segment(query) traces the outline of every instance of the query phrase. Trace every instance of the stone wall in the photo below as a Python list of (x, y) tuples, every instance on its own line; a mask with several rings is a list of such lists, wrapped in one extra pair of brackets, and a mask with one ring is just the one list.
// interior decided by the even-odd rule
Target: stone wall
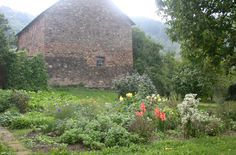
[(31, 56), (35, 55), (39, 53), (43, 54), (45, 50), (44, 47), (44, 36), (45, 24), (44, 15), (41, 15), (33, 21), (32, 20), (32, 24), (29, 25), (22, 30), (18, 35), (18, 49), (21, 50), (25, 50), (27, 51), (29, 56)]
[[(43, 21), (45, 22), (44, 37), (44, 53), (48, 67), (50, 79), (49, 80), (50, 84), (55, 85), (74, 85), (83, 84), (88, 87), (110, 87), (113, 79), (123, 74), (126, 74), (132, 72), (133, 65), (132, 36), (131, 21), (115, 6), (111, 0), (61, 0), (45, 12)], [(105, 62), (103, 67), (97, 67), (97, 57), (105, 57)]]

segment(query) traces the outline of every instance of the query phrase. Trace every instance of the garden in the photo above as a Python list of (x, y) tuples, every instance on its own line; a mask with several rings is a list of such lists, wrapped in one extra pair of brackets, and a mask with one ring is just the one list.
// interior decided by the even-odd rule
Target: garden
[[(25, 51), (15, 51), (16, 39), (9, 37), (9, 26), (7, 20), (0, 13), (0, 67), (4, 74), (0, 74), (0, 119), (0, 155), (28, 154), (41, 155), (46, 154), (51, 155), (102, 154), (151, 154), (179, 155), (220, 154), (236, 154), (236, 91), (235, 36), (235, 24), (234, 20), (235, 4), (228, 1), (215, 1), (211, 3), (205, 3), (205, 1), (189, 1), (189, 3), (180, 1), (163, 1), (161, 9), (166, 16), (169, 26), (168, 31), (172, 40), (181, 42), (181, 54), (177, 57), (173, 51), (163, 51), (162, 46), (137, 28), (133, 30), (134, 73), (113, 81), (113, 89), (107, 90), (90, 89), (81, 87), (48, 87), (48, 74), (43, 55), (28, 57)], [(200, 6), (202, 8), (194, 8)]]
[[(179, 101), (162, 97), (157, 92), (151, 81), (147, 76), (133, 75), (113, 82), (116, 91), (90, 89), (79, 87), (57, 87), (42, 91), (4, 90), (0, 90), (0, 125), (10, 131), (20, 142), (20, 143), (34, 154), (235, 154), (236, 150), (234, 147), (236, 143), (236, 103), (231, 101), (223, 104), (207, 103), (201, 103), (196, 94), (186, 94), (183, 101)], [(14, 150), (8, 146), (4, 142), (0, 144), (0, 154), (14, 154)]]

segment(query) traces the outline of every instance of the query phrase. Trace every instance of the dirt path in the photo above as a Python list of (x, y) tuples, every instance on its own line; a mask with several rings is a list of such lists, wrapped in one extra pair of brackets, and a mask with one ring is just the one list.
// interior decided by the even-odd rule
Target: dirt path
[(28, 150), (15, 138), (13, 134), (6, 129), (2, 127), (0, 127), (0, 140), (7, 145), (14, 151), (15, 151), (16, 155), (28, 155), (32, 154), (31, 151)]

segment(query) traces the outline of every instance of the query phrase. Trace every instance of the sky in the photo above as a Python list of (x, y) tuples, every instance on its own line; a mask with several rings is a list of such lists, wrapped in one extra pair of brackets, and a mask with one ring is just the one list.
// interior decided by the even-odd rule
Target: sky
[[(159, 17), (156, 15), (155, 10), (156, 12), (155, 0), (113, 0), (116, 5), (126, 14), (129, 16), (141, 16), (159, 20)], [(28, 13), (33, 15), (36, 16), (38, 15), (59, 0), (0, 0), (0, 6), (7, 6), (18, 11)]]

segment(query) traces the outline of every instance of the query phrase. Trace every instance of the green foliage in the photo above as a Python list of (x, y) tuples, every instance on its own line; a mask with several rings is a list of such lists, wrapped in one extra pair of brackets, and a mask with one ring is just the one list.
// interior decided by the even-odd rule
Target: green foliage
[(13, 153), (13, 151), (7, 146), (1, 142), (0, 143), (0, 154), (3, 155), (15, 155), (15, 153)]
[(175, 72), (176, 65), (176, 61), (173, 54), (168, 53), (165, 55), (161, 55), (160, 52), (161, 48), (162, 50), (162, 46), (156, 43), (145, 35), (145, 33), (134, 27), (133, 32), (133, 39), (134, 61), (134, 67), (137, 71), (138, 73), (143, 74), (147, 74), (153, 82), (153, 83), (156, 87), (158, 92), (162, 95), (169, 95), (172, 90), (171, 83), (172, 74)]
[(82, 132), (81, 131), (80, 129), (72, 129), (70, 130), (65, 131), (65, 133), (60, 137), (60, 141), (64, 143), (70, 144), (74, 144), (79, 142), (80, 141), (82, 140), (78, 138), (82, 135), (78, 135)]
[(232, 102), (226, 102), (224, 103), (219, 105), (216, 110), (216, 114), (219, 118), (220, 116), (224, 122), (227, 129), (233, 129), (235, 128), (234, 124), (235, 126), (236, 118), (236, 103)]
[(179, 68), (175, 75), (174, 75), (172, 81), (173, 79), (174, 90), (183, 97), (185, 94), (192, 93), (198, 94), (201, 97), (205, 97), (205, 98), (214, 96), (213, 95), (213, 84), (215, 84), (216, 78), (211, 75), (213, 74), (206, 73), (201, 70), (190, 64), (183, 63)]
[[(105, 147), (124, 146), (128, 146), (134, 143), (139, 142), (140, 142), (140, 139), (138, 135), (128, 132), (126, 128), (125, 128), (128, 123), (129, 125), (130, 120), (128, 119), (120, 120), (120, 118), (125, 118), (121, 113), (118, 117), (118, 115), (110, 114), (105, 115), (103, 114), (99, 114), (96, 116), (92, 118), (77, 113), (75, 118), (62, 122), (60, 122), (65, 124), (66, 125), (57, 124), (59, 125), (63, 128), (64, 132), (60, 137), (60, 141), (64, 143), (71, 144), (80, 143), (84, 145), (93, 149), (101, 149)], [(78, 117), (80, 119), (75, 119)], [(125, 122), (123, 121), (126, 120)]]
[(186, 138), (193, 137), (198, 137), (205, 134), (211, 136), (215, 136), (221, 133), (224, 129), (224, 125), (221, 119), (216, 117), (213, 115), (209, 115), (208, 113), (204, 112), (198, 110), (199, 99), (195, 99), (195, 97), (198, 95), (194, 94), (186, 94), (183, 102), (177, 105), (181, 118), (181, 122), (183, 131)]
[(7, 39), (5, 35), (5, 34), (8, 29), (8, 25), (7, 21), (1, 13), (0, 16), (0, 64), (4, 64), (8, 61), (6, 59), (8, 55), (9, 51), (8, 46)]
[(9, 90), (0, 90), (0, 112), (3, 112), (13, 106), (16, 106), (19, 110), (19, 111), (23, 113), (27, 111), (28, 105), (29, 97), (27, 93), (23, 91), (17, 91), (13, 90), (15, 91)]
[(236, 100), (236, 84), (231, 85), (228, 89), (228, 99), (231, 100)]
[(47, 89), (47, 73), (46, 68), (43, 57), (39, 55), (32, 58), (28, 58), (25, 53), (21, 52), (17, 54), (14, 54), (11, 63), (7, 65), (7, 86), (8, 88), (19, 89), (30, 90), (34, 91), (43, 90)]
[(235, 154), (236, 152), (236, 148), (234, 147), (236, 144), (236, 138), (234, 137), (225, 136), (223, 137), (204, 137), (196, 139), (186, 140), (185, 141), (181, 140), (172, 140), (158, 141), (148, 145), (135, 145), (127, 147), (119, 148), (108, 148), (101, 151), (92, 152), (94, 151), (80, 153), (78, 154), (85, 155), (106, 155), (110, 154), (115, 155), (124, 155), (122, 154), (131, 155), (135, 154), (150, 155), (159, 155), (157, 154), (166, 155), (184, 155), (189, 154), (193, 155), (198, 154), (227, 154)]
[(47, 89), (47, 72), (44, 60), (42, 56), (36, 56), (32, 58), (28, 58), (25, 53), (20, 52), (18, 53), (12, 52), (14, 51), (9, 51), (9, 46), (10, 40), (6, 38), (9, 37), (8, 29), (9, 31), (8, 23), (4, 16), (0, 14), (0, 65), (4, 65), (6, 72), (6, 79), (7, 79), (6, 83), (7, 83), (5, 87), (13, 89), (21, 89), (37, 91), (40, 90)]
[[(32, 112), (18, 115), (8, 114), (14, 116), (13, 122), (11, 123), (10, 127), (16, 126), (18, 128), (30, 128), (37, 129), (37, 132), (33, 132), (34, 136), (26, 140), (27, 144), (32, 147), (46, 145), (58, 147), (62, 146), (66, 147), (68, 143), (68, 150), (72, 144), (72, 146), (82, 146), (91, 149), (114, 150), (105, 148), (112, 147), (122, 149), (120, 146), (127, 146), (130, 148), (125, 151), (136, 153), (138, 149), (140, 153), (144, 154), (148, 151), (154, 151), (146, 148), (157, 143), (152, 143), (146, 146), (140, 145), (142, 143), (147, 143), (157, 139), (162, 140), (168, 138), (182, 138), (182, 134), (178, 127), (180, 124), (180, 116), (176, 111), (176, 104), (172, 103), (166, 99), (162, 98), (158, 95), (153, 95), (142, 98), (129, 94), (120, 101), (115, 104), (97, 104), (96, 101), (90, 102), (83, 102), (88, 97), (79, 97), (75, 96), (75, 88), (70, 94), (63, 91), (27, 92), (31, 98), (32, 104), (38, 106), (30, 106), (32, 111), (36, 110), (41, 112)], [(219, 119), (211, 115), (205, 114), (199, 112), (201, 121), (196, 121), (192, 125), (192, 135), (199, 137), (204, 135), (216, 136), (224, 130), (224, 123)], [(159, 151), (169, 152), (173, 149), (165, 149), (167, 146), (173, 148), (180, 145), (168, 142), (163, 146), (158, 146)], [(156, 115), (156, 108), (159, 108), (160, 112), (165, 112), (167, 120), (163, 121)], [(235, 129), (235, 122), (231, 121), (231, 130)], [(119, 106), (125, 107), (126, 108), (120, 111)], [(137, 112), (143, 112), (143, 115), (137, 115)], [(140, 106), (145, 102), (145, 108)], [(34, 107), (42, 107), (43, 104), (44, 108), (39, 109)], [(126, 104), (126, 100), (130, 100), (128, 104)], [(100, 96), (101, 92), (95, 95)], [(94, 90), (89, 90), (92, 92), (97, 92)], [(103, 95), (107, 95), (103, 91)], [(185, 141), (184, 141), (180, 142), (185, 144)], [(192, 117), (194, 120), (196, 117)]]
[(11, 126), (11, 125), (13, 121), (14, 120), (21, 115), (17, 112), (15, 111), (7, 111), (5, 112), (0, 114), (0, 125), (4, 127), (8, 127)]
[(22, 115), (18, 117), (13, 120), (11, 126), (9, 126), (13, 129), (25, 129), (33, 127), (40, 127), (40, 126), (49, 124), (54, 121), (54, 118), (52, 117), (45, 116), (41, 113), (35, 112), (30, 112), (23, 115)]
[(151, 140), (152, 136), (154, 135), (155, 127), (153, 121), (150, 119), (143, 118), (137, 117), (131, 124), (129, 127), (129, 131), (133, 132), (137, 134), (141, 137), (146, 141), (147, 141), (147, 142)]
[(130, 133), (124, 128), (120, 126), (114, 126), (109, 129), (107, 134), (106, 135), (105, 139), (105, 143), (107, 147), (122, 146), (130, 146), (130, 144), (135, 143), (139, 143), (140, 141), (139, 135), (133, 135)]
[(127, 93), (137, 94), (142, 98), (147, 97), (145, 96), (150, 95), (156, 93), (156, 89), (149, 77), (146, 75), (140, 75), (136, 73), (132, 75), (120, 78), (121, 79), (115, 80), (113, 81), (114, 87), (119, 96), (121, 96), (125, 97)]
[(6, 91), (0, 89), (0, 113), (3, 112), (12, 106), (11, 101), (11, 91), (10, 90)]
[(236, 26), (235, 17), (236, 19), (235, 9), (236, 5), (235, 1), (216, 0), (201, 1), (191, 0), (187, 1), (183, 0), (156, 0), (160, 9), (160, 12), (164, 13), (168, 24), (170, 25), (169, 32), (171, 38), (175, 41), (179, 41), (181, 44), (181, 46), (184, 51), (183, 56), (187, 57), (190, 61), (194, 61), (196, 63), (202, 63), (206, 62), (211, 64), (217, 67), (223, 64), (229, 72), (233, 69), (235, 69), (236, 64), (236, 60), (235, 45), (236, 40), (235, 36), (236, 30), (235, 31)]
[(15, 105), (19, 110), (21, 113), (25, 113), (28, 109), (28, 105), (29, 99), (30, 99), (28, 94), (26, 93), (28, 92), (22, 91), (18, 91), (20, 90), (15, 91), (15, 89), (12, 93), (11, 98), (11, 103)]

